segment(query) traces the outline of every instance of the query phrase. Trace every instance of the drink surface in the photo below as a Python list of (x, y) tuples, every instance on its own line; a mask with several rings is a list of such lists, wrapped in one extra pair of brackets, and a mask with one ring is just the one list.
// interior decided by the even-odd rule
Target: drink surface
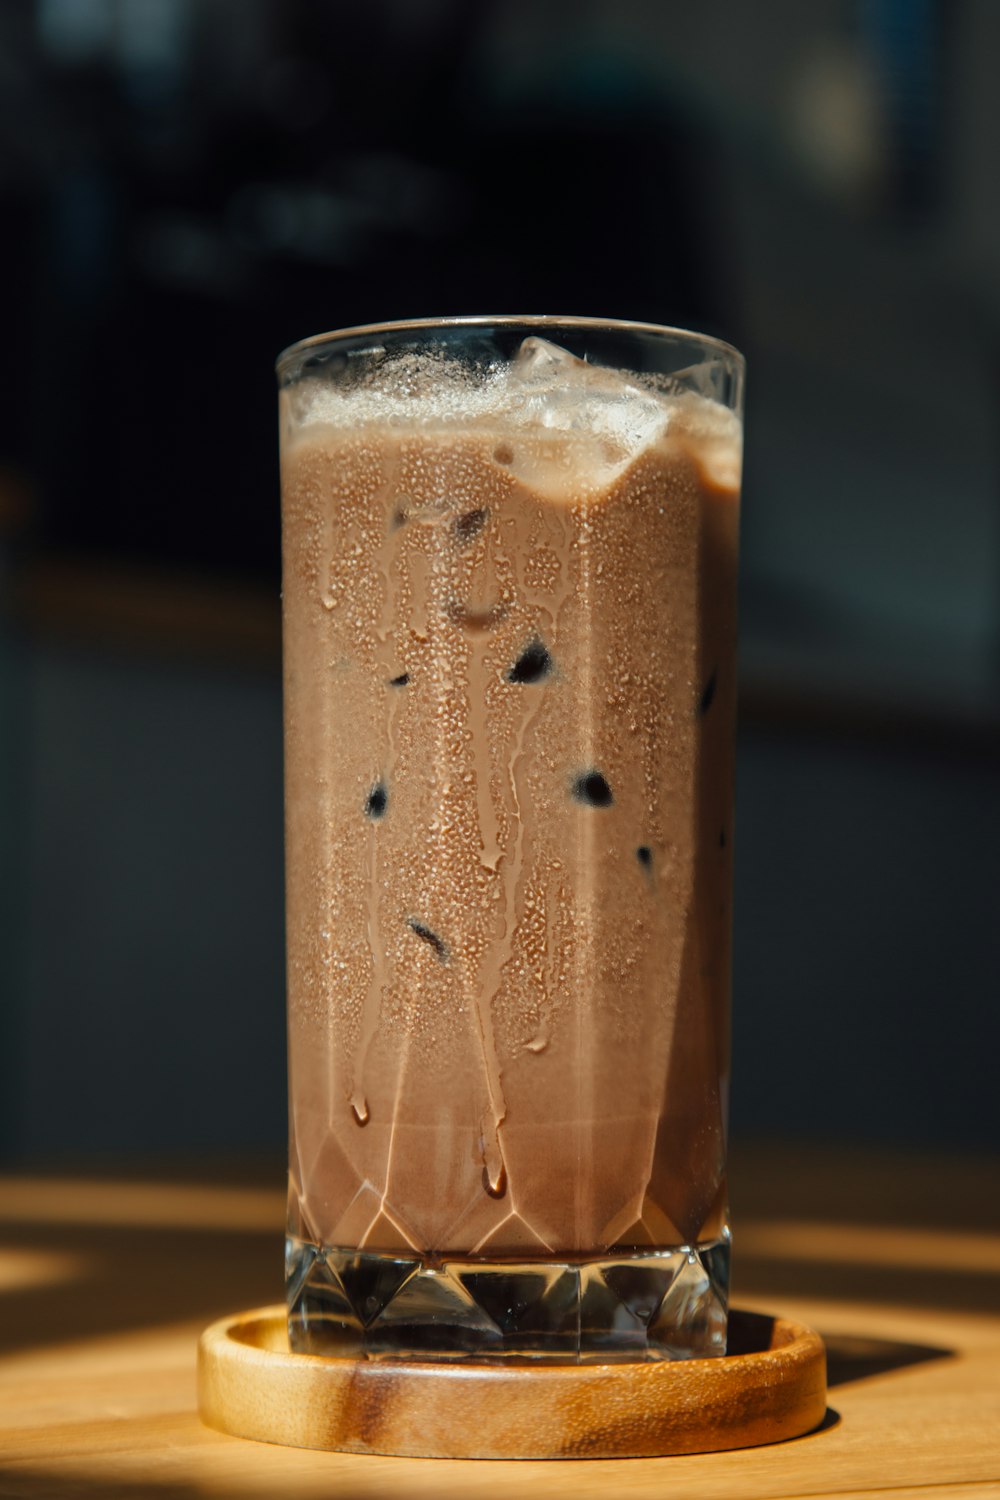
[(296, 1243), (385, 1256), (494, 1262), (583, 1261), (718, 1241), (725, 1231), (725, 1165), (739, 419), (710, 399), (584, 364), (539, 339), (527, 339), (513, 365), (472, 382), (457, 361), (404, 355), (374, 383), (301, 382), (282, 393), (289, 1007), (292, 1120), (290, 1231)]

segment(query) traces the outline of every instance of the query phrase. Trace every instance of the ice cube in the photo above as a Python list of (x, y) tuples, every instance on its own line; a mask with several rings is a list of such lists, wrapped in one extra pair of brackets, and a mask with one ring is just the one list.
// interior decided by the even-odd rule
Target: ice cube
[(514, 380), (524, 382), (579, 380), (581, 373), (593, 369), (587, 363), (559, 346), (537, 336), (531, 336), (523, 340), (511, 365), (511, 375)]
[(548, 414), (546, 425), (558, 428), (588, 428), (595, 419), (601, 429), (616, 437), (636, 431), (643, 446), (650, 426), (662, 427), (667, 412), (658, 393), (640, 384), (625, 372), (590, 363), (543, 339), (531, 337), (523, 341), (510, 369), (513, 388), (521, 387), (529, 398), (543, 396)]
[(638, 387), (623, 386), (621, 394), (606, 401), (596, 416), (598, 429), (609, 439), (619, 444), (629, 461), (660, 440), (665, 432), (669, 418), (666, 408), (653, 394)]
[(721, 399), (720, 385), (725, 373), (718, 361), (704, 361), (679, 370), (657, 382), (666, 393), (680, 395), (693, 392), (715, 402)]
[(510, 389), (516, 422), (521, 429), (508, 466), (515, 476), (551, 498), (576, 499), (581, 491), (602, 489), (612, 484), (641, 453), (657, 442), (666, 430), (670, 413), (662, 397), (617, 371), (590, 364), (547, 340), (531, 336), (523, 341), (511, 367)]

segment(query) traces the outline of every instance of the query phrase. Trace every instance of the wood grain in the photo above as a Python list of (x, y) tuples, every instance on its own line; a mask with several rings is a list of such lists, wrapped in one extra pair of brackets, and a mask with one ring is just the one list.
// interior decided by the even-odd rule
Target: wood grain
[(805, 1326), (740, 1312), (732, 1315), (733, 1342), (747, 1351), (721, 1359), (614, 1365), (516, 1365), (337, 1360), (289, 1354), (284, 1307), (280, 1305), (218, 1321), (200, 1339), (198, 1381), (200, 1414), (209, 1425), (238, 1436), (300, 1447), (415, 1457), (496, 1459), (646, 1457), (717, 1451), (780, 1441), (806, 1433), (821, 1424), (826, 1410), (825, 1353), (820, 1338)]

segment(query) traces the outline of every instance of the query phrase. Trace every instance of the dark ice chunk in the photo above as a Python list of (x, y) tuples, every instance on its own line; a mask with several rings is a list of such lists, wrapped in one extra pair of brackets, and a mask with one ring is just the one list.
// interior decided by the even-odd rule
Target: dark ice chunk
[(552, 666), (552, 658), (542, 641), (536, 637), (523, 651), (507, 675), (508, 681), (512, 683), (525, 684), (538, 682), (550, 673)]
[(600, 771), (593, 769), (582, 773), (575, 778), (572, 789), (574, 797), (579, 801), (595, 807), (606, 807), (612, 804), (613, 796), (609, 783)]
[(389, 685), (393, 687), (401, 687), (406, 686), (409, 682), (409, 673), (404, 671), (398, 675), (389, 679)]
[(378, 820), (384, 817), (387, 810), (388, 800), (388, 791), (384, 782), (380, 780), (371, 789), (366, 799), (364, 810), (367, 817), (373, 820)]
[(457, 517), (453, 523), (454, 534), (459, 543), (464, 545), (471, 541), (483, 528), (489, 516), (489, 509), (485, 507), (480, 507), (467, 512)]
[(416, 936), (433, 948), (438, 958), (442, 963), (447, 962), (449, 955), (447, 946), (441, 937), (417, 918), (409, 917), (406, 922)]
[(715, 696), (717, 684), (717, 673), (714, 668), (703, 690), (699, 705), (699, 713), (702, 717), (706, 714), (711, 706)]

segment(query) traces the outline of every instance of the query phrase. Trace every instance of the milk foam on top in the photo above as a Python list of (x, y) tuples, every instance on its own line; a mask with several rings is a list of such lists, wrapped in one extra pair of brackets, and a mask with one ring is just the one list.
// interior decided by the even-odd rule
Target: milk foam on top
[(569, 485), (586, 493), (605, 488), (643, 452), (671, 437), (696, 445), (709, 477), (722, 488), (738, 485), (742, 451), (742, 425), (736, 414), (710, 397), (681, 387), (676, 377), (634, 375), (590, 364), (538, 336), (524, 339), (515, 359), (471, 376), (466, 364), (445, 354), (407, 353), (388, 357), (354, 384), (307, 380), (283, 392), (283, 437), (287, 443), (318, 438), (322, 428), (363, 430), (374, 425), (430, 431), (437, 428), (508, 429), (526, 444), (514, 456), (510, 471), (553, 500)]

